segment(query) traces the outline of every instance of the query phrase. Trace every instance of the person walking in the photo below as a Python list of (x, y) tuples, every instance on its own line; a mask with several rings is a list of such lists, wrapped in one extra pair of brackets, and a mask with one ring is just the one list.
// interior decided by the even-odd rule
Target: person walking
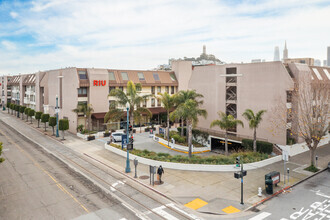
[(160, 165), (157, 171), (158, 176), (159, 174), (159, 179), (160, 185), (162, 183), (161, 179), (162, 173), (163, 175), (164, 171), (161, 165)]

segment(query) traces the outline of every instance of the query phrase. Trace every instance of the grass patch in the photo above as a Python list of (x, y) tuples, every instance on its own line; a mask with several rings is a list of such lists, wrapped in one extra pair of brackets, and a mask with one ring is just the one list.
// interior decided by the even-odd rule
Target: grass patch
[[(170, 136), (170, 141), (171, 143), (173, 137), (175, 140), (175, 144), (181, 145), (184, 146), (188, 146), (188, 143), (186, 141), (186, 137), (182, 137), (178, 134), (173, 133), (176, 131), (171, 131)], [(192, 143), (194, 147), (204, 147), (203, 145), (193, 140), (192, 139)], [(164, 135), (156, 134), (155, 135), (155, 136), (163, 139), (167, 141), (167, 140), (166, 136), (164, 139)]]
[(312, 165), (308, 167), (304, 169), (304, 170), (312, 172), (314, 172), (314, 173), (319, 171), (319, 169), (313, 165)]
[[(144, 150), (133, 149), (130, 153), (134, 154), (134, 155), (146, 158), (160, 161), (171, 162), (191, 164), (209, 164), (218, 165), (235, 164), (237, 156), (240, 156), (241, 160), (245, 163), (250, 163), (259, 161), (270, 158), (268, 154), (256, 152), (245, 152), (235, 153), (228, 156), (220, 155), (216, 155), (207, 157), (203, 157), (194, 155), (190, 158), (187, 156), (177, 155), (173, 156), (169, 154), (165, 153), (157, 153), (152, 151)], [(122, 149), (120, 145), (114, 144), (113, 143), (110, 145), (118, 149)]]

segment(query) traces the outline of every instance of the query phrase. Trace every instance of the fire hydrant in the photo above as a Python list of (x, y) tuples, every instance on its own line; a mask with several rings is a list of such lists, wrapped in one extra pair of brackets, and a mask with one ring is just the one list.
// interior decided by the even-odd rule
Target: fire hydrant
[(262, 188), (260, 186), (258, 189), (258, 196), (261, 197), (262, 195)]

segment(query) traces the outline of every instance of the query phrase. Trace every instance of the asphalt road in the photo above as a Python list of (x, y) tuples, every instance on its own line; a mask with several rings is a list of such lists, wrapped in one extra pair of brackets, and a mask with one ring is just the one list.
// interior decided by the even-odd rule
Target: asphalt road
[(267, 207), (263, 209), (258, 212), (252, 217), (245, 218), (243, 219), (256, 220), (264, 220), (262, 219), (271, 220), (275, 219), (282, 220), (303, 220), (307, 219), (312, 220), (326, 220), (330, 219), (330, 172), (325, 171), (294, 187), (291, 191), (288, 191), (266, 202)]
[(108, 216), (109, 219), (137, 219), (137, 217), (131, 213), (124, 207), (114, 200), (106, 196), (95, 187), (89, 181), (73, 172), (65, 165), (55, 158), (34, 145), (7, 128), (4, 124), (0, 122), (0, 141), (3, 142), (3, 155), (5, 162), (0, 165), (0, 219), (66, 219), (79, 218), (83, 219), (85, 215), (89, 215), (89, 219), (99, 219), (103, 216)]

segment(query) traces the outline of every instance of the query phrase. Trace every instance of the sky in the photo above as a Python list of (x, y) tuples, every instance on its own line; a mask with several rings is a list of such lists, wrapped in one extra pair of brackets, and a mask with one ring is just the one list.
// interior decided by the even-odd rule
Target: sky
[(310, 57), (322, 60), (326, 59), (327, 48), (330, 44), (330, 0), (195, 0), (36, 0), (32, 1), (22, 0), (0, 0), (0, 75), (4, 74), (33, 73), (39, 71), (69, 67), (104, 68), (145, 70), (154, 68), (161, 64), (166, 64), (170, 58), (197, 57), (202, 53), (202, 47), (206, 44), (206, 52), (215, 56), (226, 63), (239, 62), (249, 62), (253, 59), (265, 59), (269, 62), (273, 60), (275, 46), (279, 46), (281, 55), (286, 40), (289, 52), (289, 57)]

